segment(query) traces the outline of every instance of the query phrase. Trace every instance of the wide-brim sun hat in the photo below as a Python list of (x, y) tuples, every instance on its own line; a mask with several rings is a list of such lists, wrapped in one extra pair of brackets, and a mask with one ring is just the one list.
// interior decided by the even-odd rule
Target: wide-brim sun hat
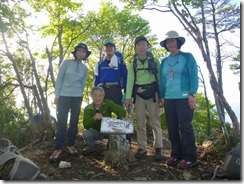
[(160, 45), (165, 48), (166, 48), (166, 40), (169, 39), (176, 38), (174, 39), (179, 39), (181, 43), (181, 47), (185, 42), (185, 38), (181, 36), (179, 36), (179, 34), (175, 31), (172, 30), (172, 31), (167, 32), (165, 36), (165, 39), (160, 42)]
[(109, 45), (111, 45), (115, 47), (115, 43), (111, 40), (107, 40), (104, 42), (104, 46)]
[(86, 53), (86, 58), (88, 58), (90, 56), (91, 52), (90, 50), (89, 52), (87, 45), (83, 43), (78, 43), (80, 44), (76, 45), (74, 51), (70, 52), (74, 55), (75, 55), (76, 51), (77, 48), (81, 48), (85, 49)]

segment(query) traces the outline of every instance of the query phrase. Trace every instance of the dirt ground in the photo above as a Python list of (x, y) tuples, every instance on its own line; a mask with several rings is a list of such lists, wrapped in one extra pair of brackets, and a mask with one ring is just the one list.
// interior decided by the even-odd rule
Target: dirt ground
[[(166, 159), (170, 154), (170, 144), (168, 140), (164, 139), (164, 143), (163, 154), (165, 159), (161, 161), (154, 161), (153, 157), (154, 151), (152, 144), (152, 136), (148, 136), (148, 150), (147, 157), (135, 160), (135, 161), (113, 166), (104, 160), (104, 154), (107, 148), (106, 144), (106, 140), (102, 141), (98, 151), (89, 155), (82, 155), (82, 150), (85, 146), (84, 142), (81, 135), (77, 135), (76, 143), (76, 147), (78, 151), (78, 156), (70, 156), (64, 153), (61, 160), (72, 163), (70, 168), (59, 168), (59, 162), (55, 163), (49, 163), (49, 157), (53, 151), (53, 142), (51, 141), (44, 140), (36, 144), (28, 151), (24, 155), (38, 165), (43, 175), (36, 179), (51, 181), (55, 180), (70, 181), (159, 181), (163, 180), (167, 181), (188, 180), (200, 181), (201, 180), (232, 180), (234, 179), (227, 176), (214, 175), (213, 172), (215, 166), (221, 165), (223, 162), (219, 156), (208, 154), (207, 149), (208, 145), (198, 147), (198, 165), (192, 168), (186, 170), (182, 170), (175, 167), (168, 167), (166, 164)], [(132, 135), (132, 141), (131, 150), (135, 153), (137, 149), (135, 135)], [(209, 167), (209, 171), (205, 169)]]

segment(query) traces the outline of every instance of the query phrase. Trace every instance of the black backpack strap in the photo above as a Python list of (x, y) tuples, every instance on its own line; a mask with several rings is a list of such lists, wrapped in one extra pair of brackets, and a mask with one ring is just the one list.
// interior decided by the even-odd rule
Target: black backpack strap
[[(156, 91), (158, 94), (158, 98), (160, 98), (160, 93), (158, 81), (157, 73), (154, 73), (156, 81)], [(154, 57), (152, 56), (149, 60), (149, 62), (154, 62)], [(154, 95), (154, 99), (153, 99), (155, 103), (156, 101), (156, 95)]]
[(122, 82), (121, 84), (121, 79), (123, 76), (122, 65), (124, 64), (124, 60), (121, 59), (124, 59), (116, 55), (117, 56), (118, 64), (118, 68), (120, 75), (119, 76), (118, 83), (122, 85), (123, 86)]
[(134, 78), (133, 90), (132, 91), (133, 103), (137, 102), (136, 101), (136, 89), (137, 91), (135, 83), (136, 82), (137, 74), (137, 59), (135, 54), (134, 59), (132, 63), (133, 64)]

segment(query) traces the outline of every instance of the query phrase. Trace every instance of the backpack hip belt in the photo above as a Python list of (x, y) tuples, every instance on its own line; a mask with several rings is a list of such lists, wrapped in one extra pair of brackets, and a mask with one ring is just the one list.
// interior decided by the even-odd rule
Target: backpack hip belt
[(119, 85), (119, 83), (117, 82), (108, 82), (104, 83), (100, 83), (99, 86), (107, 88), (118, 87)]

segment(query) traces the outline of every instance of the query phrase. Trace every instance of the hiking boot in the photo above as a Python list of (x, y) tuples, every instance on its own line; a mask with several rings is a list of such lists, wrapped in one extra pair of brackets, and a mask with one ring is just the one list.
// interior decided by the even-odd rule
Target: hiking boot
[(62, 149), (58, 149), (60, 150), (55, 150), (52, 154), (49, 159), (50, 162), (55, 162), (59, 161), (60, 157), (61, 159), (62, 153)]
[(179, 162), (180, 160), (175, 157), (169, 157), (166, 162), (167, 165), (170, 166), (176, 166)]
[(142, 149), (138, 149), (135, 155), (136, 158), (141, 158), (147, 155), (147, 150)]
[(72, 156), (76, 156), (78, 153), (78, 152), (74, 146), (66, 146), (64, 149), (68, 154)]
[(178, 168), (182, 169), (186, 169), (194, 166), (197, 165), (197, 162), (191, 162), (186, 160), (182, 160), (178, 163), (177, 167), (178, 165)]
[(154, 160), (159, 161), (163, 160), (163, 157), (162, 153), (161, 148), (155, 148), (154, 159)]

